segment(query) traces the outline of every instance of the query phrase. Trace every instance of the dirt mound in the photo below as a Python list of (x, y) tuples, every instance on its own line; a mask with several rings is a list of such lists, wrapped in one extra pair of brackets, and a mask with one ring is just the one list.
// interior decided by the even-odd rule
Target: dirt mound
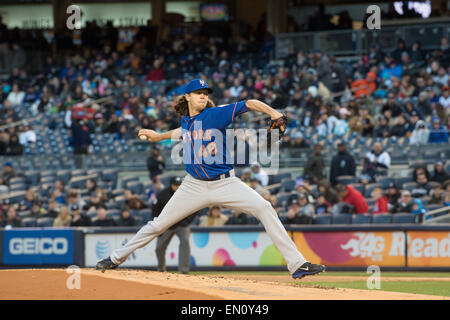
[(20, 270), (0, 270), (0, 299), (26, 300), (41, 299), (49, 300), (56, 299), (69, 300), (112, 299), (135, 300), (278, 300), (372, 300), (447, 299), (444, 297), (381, 291), (375, 290), (332, 289), (301, 286), (307, 285), (308, 281), (299, 280), (297, 284), (287, 283), (287, 277), (280, 278), (267, 276), (263, 278), (251, 275), (243, 277), (223, 276), (187, 275), (122, 269), (109, 271), (104, 273), (91, 269), (81, 269), (80, 280), (80, 289), (67, 289), (68, 278), (74, 274), (69, 274), (63, 269), (22, 269)]

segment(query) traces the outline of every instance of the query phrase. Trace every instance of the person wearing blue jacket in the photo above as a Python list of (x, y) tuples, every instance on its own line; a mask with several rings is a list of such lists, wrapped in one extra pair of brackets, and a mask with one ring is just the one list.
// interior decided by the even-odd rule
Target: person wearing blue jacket
[(446, 129), (442, 126), (438, 117), (433, 117), (432, 124), (432, 129), (430, 130), (429, 139), (429, 143), (434, 144), (444, 143), (448, 143), (448, 133)]

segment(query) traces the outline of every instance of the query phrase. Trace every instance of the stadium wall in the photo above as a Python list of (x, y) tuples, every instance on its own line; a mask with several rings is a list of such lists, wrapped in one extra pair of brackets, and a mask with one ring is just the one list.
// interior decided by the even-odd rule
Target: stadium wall
[[(440, 226), (347, 226), (287, 226), (288, 232), (306, 259), (312, 262), (325, 264), (329, 270), (351, 270), (364, 269), (373, 264), (387, 270), (450, 270), (450, 225)], [(21, 229), (0, 230), (0, 264), (1, 268), (24, 267), (38, 267), (78, 265), (84, 267), (94, 267), (97, 261), (110, 255), (112, 251), (127, 242), (136, 232), (137, 228), (81, 228), (77, 229), (31, 228)], [(210, 227), (193, 227), (190, 240), (191, 250), (191, 270), (286, 270), (285, 262), (262, 227), (257, 226)], [(156, 240), (148, 245), (135, 251), (122, 266), (130, 268), (156, 269), (157, 261), (155, 253)], [(174, 237), (167, 249), (166, 256), (166, 263), (169, 270), (178, 268), (178, 238)]]

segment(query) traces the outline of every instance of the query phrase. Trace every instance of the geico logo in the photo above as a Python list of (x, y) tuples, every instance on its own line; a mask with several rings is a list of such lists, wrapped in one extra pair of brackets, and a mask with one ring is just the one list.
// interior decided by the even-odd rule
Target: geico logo
[(36, 254), (51, 255), (49, 254), (63, 255), (67, 253), (68, 249), (68, 239), (59, 237), (61, 238), (12, 238), (9, 243), (9, 250), (11, 255), (30, 254), (28, 255)]

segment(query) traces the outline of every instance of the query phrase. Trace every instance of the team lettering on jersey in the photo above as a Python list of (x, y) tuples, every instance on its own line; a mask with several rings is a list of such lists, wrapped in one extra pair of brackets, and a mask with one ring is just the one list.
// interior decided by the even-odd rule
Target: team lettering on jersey
[(192, 139), (193, 140), (203, 140), (208, 141), (212, 140), (212, 130), (204, 130), (201, 129), (197, 130), (192, 130), (192, 133), (188, 131), (184, 133), (183, 134), (182, 136), (183, 142), (187, 142)]

